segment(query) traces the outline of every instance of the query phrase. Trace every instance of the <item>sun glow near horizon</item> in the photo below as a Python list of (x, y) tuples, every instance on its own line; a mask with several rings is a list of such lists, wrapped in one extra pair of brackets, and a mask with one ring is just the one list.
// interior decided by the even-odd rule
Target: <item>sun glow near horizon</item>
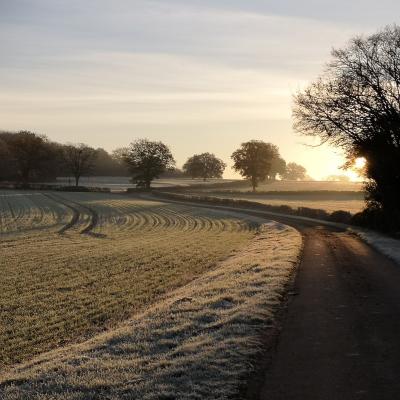
[(254, 139), (276, 144), (285, 160), (303, 165), (311, 177), (321, 180), (330, 175), (346, 175), (352, 180), (362, 180), (357, 173), (341, 171), (340, 167), (346, 158), (336, 149), (323, 146), (313, 149), (302, 146), (305, 140), (293, 133), (291, 111), (293, 93), (306, 87), (320, 72), (332, 46), (339, 47), (360, 30), (353, 25), (354, 20), (363, 22), (363, 32), (373, 30), (379, 22), (375, 13), (373, 19), (361, 18), (359, 9), (348, 12), (348, 7), (334, 7), (335, 11), (347, 10), (340, 18), (333, 12), (326, 19), (326, 7), (309, 2), (299, 8), (287, 7), (284, 2), (232, 2), (230, 7), (218, 2), (202, 1), (147, 2), (143, 0), (103, 2), (94, 10), (90, 3), (76, 0), (54, 4), (51, 0), (38, 0), (34, 2), (0, 2), (0, 18), (8, 23), (0, 25), (0, 36), (11, 39), (0, 42), (2, 54), (7, 54), (0, 66), (0, 109), (1, 129), (13, 131), (30, 130), (62, 143), (81, 142), (110, 151), (143, 137), (164, 142), (171, 147), (178, 166), (183, 165), (187, 158), (196, 153), (212, 152), (229, 164), (224, 177), (230, 178), (239, 177), (231, 168), (230, 155), (243, 142)]
[(367, 160), (363, 157), (357, 157), (353, 162), (352, 166), (348, 169), (345, 171), (344, 175), (345, 175), (353, 182), (361, 182), (365, 180), (365, 168), (367, 164)]

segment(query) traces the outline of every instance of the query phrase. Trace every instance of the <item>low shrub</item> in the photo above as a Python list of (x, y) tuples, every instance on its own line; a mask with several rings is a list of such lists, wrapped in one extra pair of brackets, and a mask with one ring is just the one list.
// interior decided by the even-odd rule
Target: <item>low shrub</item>
[(327, 220), (329, 219), (329, 213), (324, 210), (320, 209), (316, 209), (305, 207), (298, 207), (297, 211), (299, 211), (295, 214), (302, 216), (318, 219)]
[(349, 212), (341, 210), (337, 210), (339, 211), (335, 211), (330, 214), (329, 219), (330, 221), (335, 222), (347, 224), (351, 224), (350, 223), (352, 219), (352, 214)]
[(99, 193), (97, 192), (104, 193), (109, 193), (111, 189), (107, 188), (94, 187), (76, 186), (58, 186), (55, 190), (59, 191), (68, 192), (94, 192)]
[(400, 214), (394, 214), (389, 216), (385, 214), (383, 210), (379, 208), (367, 208), (362, 211), (356, 214), (351, 218), (351, 224), (377, 230), (388, 233), (396, 237), (400, 237)]

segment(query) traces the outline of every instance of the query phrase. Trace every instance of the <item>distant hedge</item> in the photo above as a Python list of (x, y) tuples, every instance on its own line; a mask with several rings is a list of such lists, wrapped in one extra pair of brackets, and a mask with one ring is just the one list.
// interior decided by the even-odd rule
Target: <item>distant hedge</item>
[(80, 186), (67, 186), (51, 184), (33, 183), (26, 184), (20, 183), (6, 182), (0, 183), (0, 189), (21, 190), (48, 190), (70, 192), (92, 192), (109, 193), (111, 189), (107, 188), (92, 187)]
[(252, 201), (237, 199), (222, 198), (198, 195), (189, 195), (166, 192), (152, 191), (155, 195), (175, 200), (181, 200), (193, 202), (200, 202), (215, 205), (235, 207), (246, 207), (256, 210), (274, 212), (283, 214), (300, 216), (317, 219), (346, 224), (351, 223), (353, 215), (347, 211), (341, 210), (335, 211), (331, 213), (321, 209), (316, 209), (305, 207), (294, 208), (287, 205), (270, 205)]

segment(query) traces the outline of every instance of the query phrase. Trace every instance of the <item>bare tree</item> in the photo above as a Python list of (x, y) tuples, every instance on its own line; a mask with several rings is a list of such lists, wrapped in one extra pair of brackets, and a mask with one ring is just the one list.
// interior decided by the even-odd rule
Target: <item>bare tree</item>
[(94, 149), (86, 145), (81, 143), (82, 144), (69, 145), (65, 146), (63, 153), (64, 160), (67, 170), (74, 176), (75, 180), (75, 185), (78, 186), (80, 178), (85, 175), (90, 173), (94, 166), (95, 159), (96, 153)]
[(97, 148), (95, 151), (96, 154), (93, 168), (92, 173), (95, 176), (127, 176), (129, 172), (127, 166), (112, 154), (110, 154), (105, 150), (101, 148)]
[(296, 130), (304, 134), (320, 137), (324, 141), (345, 149), (350, 164), (356, 157), (363, 157), (367, 160), (366, 175), (370, 181), (366, 188), (369, 194), (367, 199), (369, 208), (379, 210), (384, 221), (396, 229), (400, 228), (400, 53), (400, 26), (390, 26), (368, 37), (355, 37), (345, 49), (332, 51), (332, 61), (328, 64), (324, 75), (295, 96), (294, 115)]

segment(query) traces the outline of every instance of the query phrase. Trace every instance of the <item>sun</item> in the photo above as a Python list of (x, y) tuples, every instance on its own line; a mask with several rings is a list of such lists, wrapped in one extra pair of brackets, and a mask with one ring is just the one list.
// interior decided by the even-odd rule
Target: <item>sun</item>
[(364, 157), (359, 157), (355, 159), (354, 164), (354, 168), (357, 169), (363, 169), (365, 166), (367, 161), (366, 160)]
[(345, 171), (344, 175), (345, 175), (353, 182), (360, 182), (364, 180), (365, 176), (365, 167), (367, 163), (367, 160), (363, 157), (359, 157), (354, 160), (354, 161), (350, 168)]
[(363, 157), (359, 157), (355, 159), (354, 160), (351, 166), (350, 166), (344, 171), (343, 175), (347, 176), (352, 182), (362, 182), (365, 178), (365, 169), (367, 162), (367, 160)]

